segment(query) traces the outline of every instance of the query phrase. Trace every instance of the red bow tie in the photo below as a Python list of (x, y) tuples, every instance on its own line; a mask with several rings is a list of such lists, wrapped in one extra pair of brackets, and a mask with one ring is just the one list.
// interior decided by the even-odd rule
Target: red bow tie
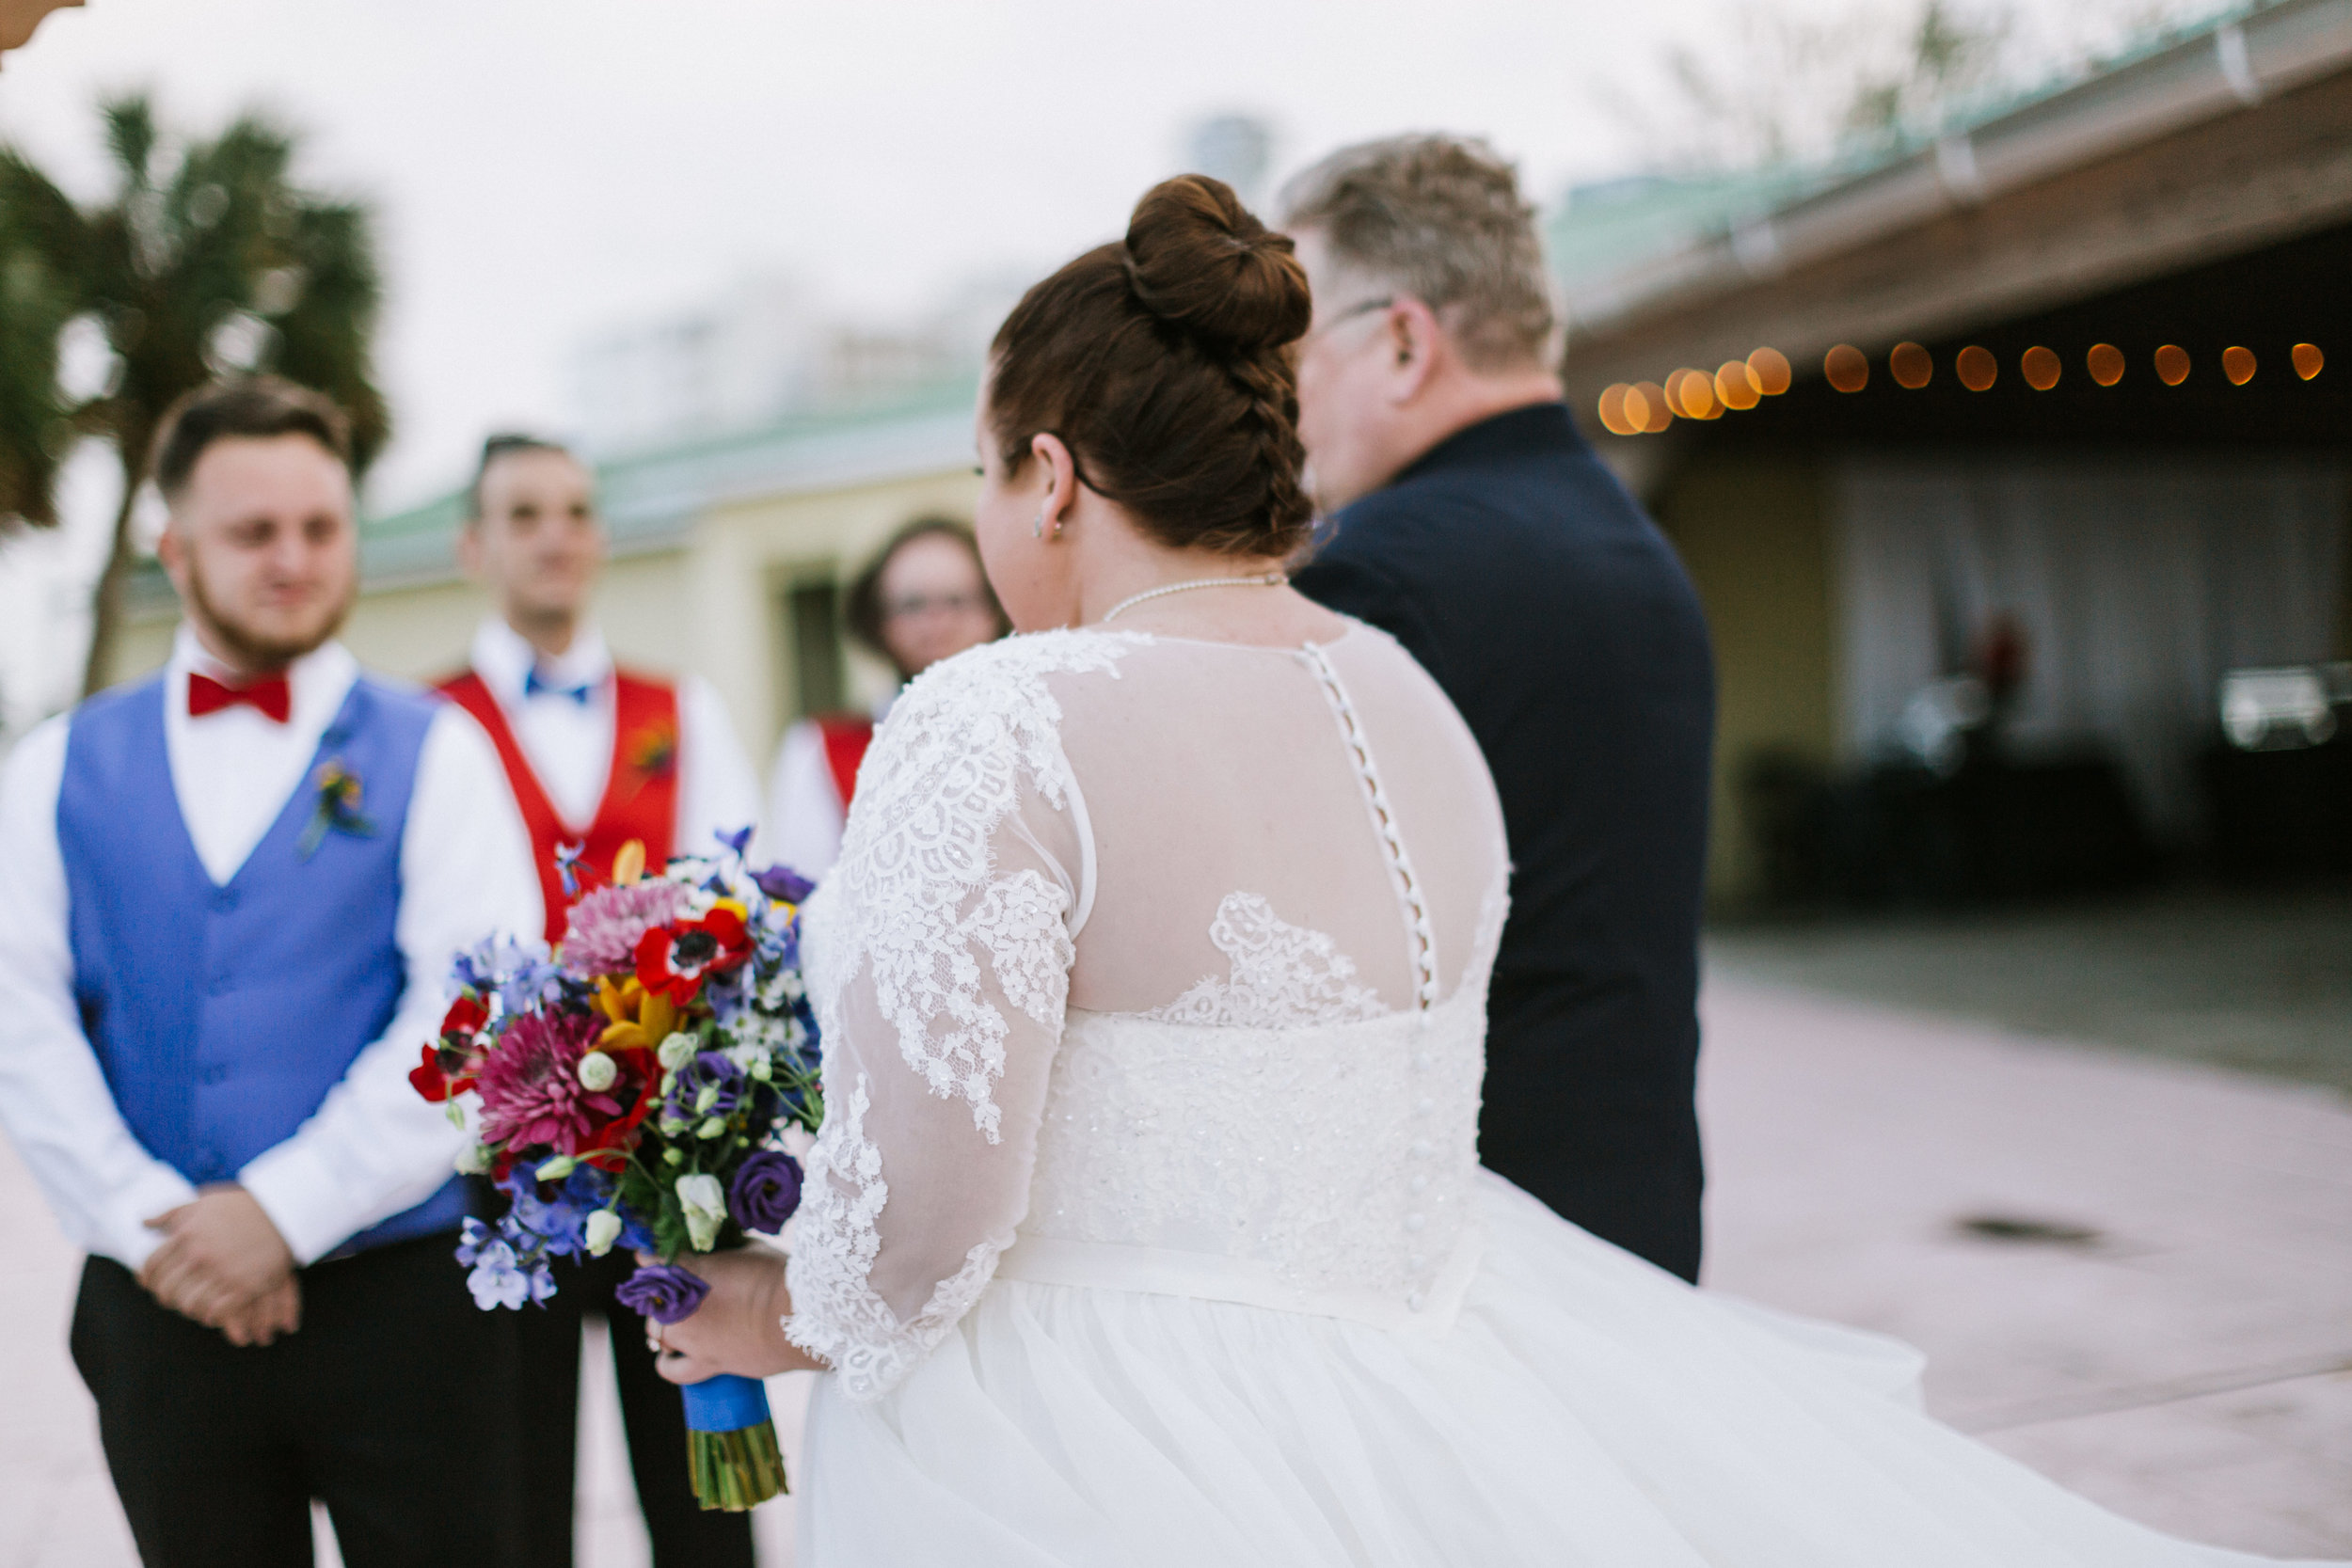
[(287, 723), (291, 713), (291, 696), (288, 679), (282, 674), (268, 676), (242, 686), (231, 686), (197, 673), (190, 673), (187, 698), (189, 717), (199, 718), (240, 705), (250, 706), (274, 722)]

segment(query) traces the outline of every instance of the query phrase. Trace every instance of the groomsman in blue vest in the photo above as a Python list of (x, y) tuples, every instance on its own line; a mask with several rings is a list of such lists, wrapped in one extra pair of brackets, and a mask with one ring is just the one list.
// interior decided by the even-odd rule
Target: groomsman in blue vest
[(453, 704), (365, 673), (333, 636), (355, 597), (358, 558), (344, 417), (324, 398), (282, 381), (258, 378), (201, 390), (176, 406), (158, 436), (153, 469), (170, 515), (159, 550), (185, 616), (161, 675), (102, 694), (27, 736), (0, 776), (0, 1117), (71, 1239), (88, 1249), (70, 1342), (96, 1402), (107, 1462), (145, 1562), (266, 1568), (311, 1562), (310, 1499), (323, 1499), (351, 1567), (511, 1560), (517, 1543), (512, 1318), (476, 1310), (452, 1248), (473, 1193), (452, 1170), (461, 1135), (405, 1082), (420, 1044), (436, 1035), (453, 952), (497, 931), (535, 939), (541, 911), (523, 832), (487, 737)]

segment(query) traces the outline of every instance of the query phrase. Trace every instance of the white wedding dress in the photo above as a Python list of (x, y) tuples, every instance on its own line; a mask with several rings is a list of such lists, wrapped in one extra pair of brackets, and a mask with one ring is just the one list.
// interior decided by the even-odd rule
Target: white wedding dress
[(1918, 1413), (1915, 1354), (1894, 1341), (1783, 1317), (1699, 1291), (1572, 1227), (1476, 1164), (1486, 984), (1504, 911), (1506, 852), (1493, 786), (1470, 734), (1434, 683), (1384, 634), (1355, 624), (1328, 645), (1267, 649), (1083, 630), (1012, 638), (935, 666), (903, 695), (866, 759), (837, 869), (807, 908), (810, 978), (824, 1033), (827, 1102), (789, 1266), (791, 1338), (833, 1364), (811, 1401), (799, 1506), (803, 1568), (911, 1564), (1316, 1568), (1321, 1564), (1782, 1568), (2148, 1568), (2254, 1560), (2171, 1540), (2109, 1514)]

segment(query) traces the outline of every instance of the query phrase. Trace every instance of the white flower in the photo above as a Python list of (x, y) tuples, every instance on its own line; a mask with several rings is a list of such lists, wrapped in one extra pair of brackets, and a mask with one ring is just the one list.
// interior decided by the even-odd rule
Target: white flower
[(726, 1218), (724, 1192), (717, 1177), (707, 1173), (695, 1173), (679, 1178), (676, 1188), (694, 1250), (708, 1251), (714, 1245), (721, 1226)]
[(592, 1092), (599, 1093), (612, 1086), (617, 1078), (618, 1068), (610, 1055), (602, 1051), (591, 1051), (582, 1056), (577, 1072), (582, 1086)]
[(693, 1058), (698, 1048), (695, 1036), (682, 1032), (675, 1032), (664, 1038), (658, 1049), (657, 1055), (659, 1062), (664, 1069), (675, 1070), (680, 1069)]
[(602, 1257), (608, 1253), (622, 1231), (622, 1223), (618, 1215), (611, 1210), (596, 1210), (587, 1216), (584, 1228), (585, 1245), (592, 1256)]

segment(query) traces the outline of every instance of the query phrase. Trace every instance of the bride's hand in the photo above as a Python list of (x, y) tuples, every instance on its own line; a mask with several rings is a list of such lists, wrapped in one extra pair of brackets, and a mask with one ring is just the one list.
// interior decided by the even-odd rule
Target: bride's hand
[[(679, 1385), (695, 1384), (724, 1373), (759, 1378), (797, 1370), (820, 1370), (823, 1366), (790, 1342), (783, 1333), (782, 1319), (790, 1312), (784, 1256), (763, 1246), (749, 1246), (738, 1250), (677, 1259), (676, 1264), (710, 1283), (710, 1292), (692, 1314), (681, 1322), (664, 1326), (647, 1319), (649, 1334), (659, 1332), (660, 1349), (656, 1367), (661, 1377)], [(655, 1261), (647, 1254), (640, 1261)]]

